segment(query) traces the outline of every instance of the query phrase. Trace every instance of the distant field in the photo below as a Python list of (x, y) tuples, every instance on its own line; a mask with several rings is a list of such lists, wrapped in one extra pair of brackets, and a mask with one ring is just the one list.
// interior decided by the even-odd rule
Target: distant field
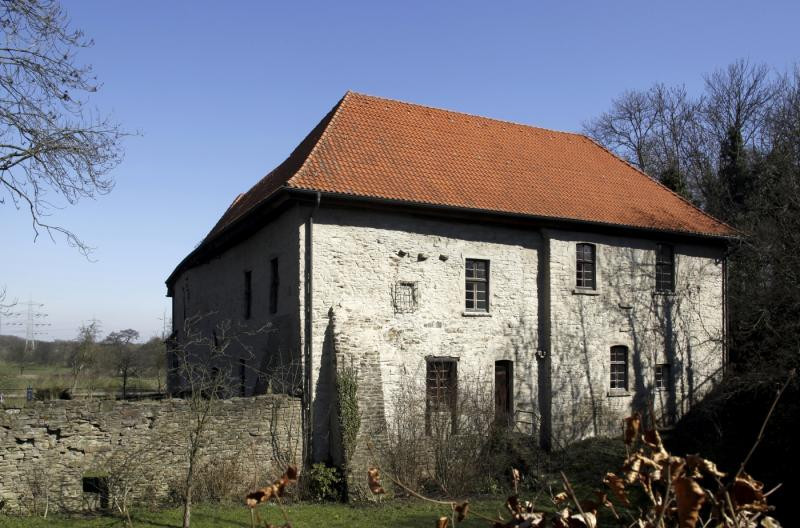
[[(31, 387), (41, 395), (45, 392), (56, 394), (62, 390), (72, 387), (73, 381), (69, 368), (53, 365), (46, 366), (36, 365), (25, 366), (21, 375), (18, 365), (0, 361), (0, 390), (4, 395), (7, 403), (15, 403), (25, 398), (25, 391), (27, 387)], [(122, 390), (122, 378), (105, 375), (94, 375), (90, 374), (79, 377), (76, 389), (78, 395), (90, 392), (105, 392), (116, 393)], [(128, 391), (153, 391), (158, 389), (158, 380), (154, 378), (129, 378), (128, 383)]]

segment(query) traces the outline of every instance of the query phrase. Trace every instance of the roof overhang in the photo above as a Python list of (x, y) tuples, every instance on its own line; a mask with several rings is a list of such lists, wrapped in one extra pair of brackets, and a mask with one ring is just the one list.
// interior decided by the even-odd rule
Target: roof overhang
[(533, 229), (556, 229), (654, 239), (666, 242), (699, 244), (724, 247), (738, 237), (732, 236), (659, 229), (565, 218), (549, 217), (426, 203), (286, 187), (279, 189), (240, 218), (210, 239), (203, 242), (181, 261), (166, 281), (168, 291), (167, 296), (172, 296), (174, 283), (182, 272), (207, 261), (250, 236), (267, 222), (293, 205), (300, 203), (313, 204), (319, 195), (324, 206), (354, 207), (371, 209), (453, 220), (466, 223), (487, 223)]

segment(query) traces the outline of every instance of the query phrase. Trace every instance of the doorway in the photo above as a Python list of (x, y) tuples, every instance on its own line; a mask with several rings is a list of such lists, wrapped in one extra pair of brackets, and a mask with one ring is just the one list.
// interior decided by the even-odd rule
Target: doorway
[(511, 425), (513, 414), (513, 362), (508, 360), (495, 361), (495, 422)]

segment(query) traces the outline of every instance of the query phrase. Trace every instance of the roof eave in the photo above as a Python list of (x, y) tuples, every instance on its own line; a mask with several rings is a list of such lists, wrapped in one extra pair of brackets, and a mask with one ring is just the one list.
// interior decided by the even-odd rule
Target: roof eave
[(281, 210), (281, 207), (286, 205), (290, 197), (285, 191), (285, 187), (280, 187), (262, 201), (209, 238), (205, 239), (180, 262), (165, 281), (167, 288), (167, 296), (172, 297), (174, 284), (180, 274), (188, 269), (208, 260), (243, 237), (252, 232), (251, 228), (256, 227), (264, 218)]
[(557, 228), (572, 227), (579, 230), (586, 229), (635, 234), (639, 236), (653, 236), (653, 234), (698, 240), (713, 241), (726, 244), (740, 237), (735, 234), (728, 235), (678, 230), (653, 228), (570, 218), (535, 215), (431, 203), (333, 192), (313, 189), (292, 187), (285, 189), (290, 195), (299, 199), (313, 199), (318, 193), (327, 200), (333, 199), (339, 202), (348, 202), (405, 208), (433, 212), (450, 216), (464, 216), (490, 218), (500, 221), (507, 220), (534, 224), (538, 227), (552, 227)]

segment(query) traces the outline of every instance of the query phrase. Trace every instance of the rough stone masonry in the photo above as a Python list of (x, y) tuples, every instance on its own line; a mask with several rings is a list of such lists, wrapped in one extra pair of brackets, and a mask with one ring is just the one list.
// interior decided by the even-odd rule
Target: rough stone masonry
[[(98, 401), (79, 400), (36, 402), (22, 407), (0, 406), (0, 503), (2, 512), (21, 513), (43, 508), (46, 502), (49, 510), (87, 510), (102, 506), (104, 501), (103, 481), (114, 477), (111, 471), (133, 472), (142, 485), (133, 490), (134, 496), (155, 501), (166, 499), (185, 477), (189, 429), (194, 417), (188, 400), (174, 399), (162, 401), (127, 402), (106, 400)], [(279, 475), (285, 464), (298, 462), (301, 457), (301, 407), (298, 399), (283, 395), (265, 395), (257, 397), (221, 400), (213, 406), (201, 455), (201, 464), (238, 460), (245, 474), (252, 475), (244, 486)]]

